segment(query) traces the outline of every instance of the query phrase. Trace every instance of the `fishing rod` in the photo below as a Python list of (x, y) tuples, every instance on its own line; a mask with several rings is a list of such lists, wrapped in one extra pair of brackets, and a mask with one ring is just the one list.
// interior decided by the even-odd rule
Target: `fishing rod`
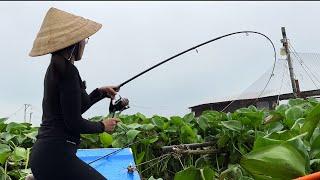
[(140, 142), (149, 138), (150, 137), (146, 137), (144, 138), (143, 138), (134, 142), (130, 143), (129, 143), (123, 147), (116, 150), (103, 156), (96, 159), (88, 163), (89, 165), (104, 158), (107, 158), (118, 153), (123, 150), (131, 146)]
[[(226, 37), (231, 36), (238, 34), (256, 34), (260, 35), (264, 37), (269, 41), (273, 48), (275, 60), (276, 62), (276, 52), (274, 44), (272, 40), (266, 35), (262, 33), (255, 31), (237, 31), (239, 32), (235, 32), (223, 35), (212, 39), (192, 47), (179, 53), (172, 56), (158, 63), (151, 67), (150, 67), (134, 76), (123, 82), (114, 88), (115, 91), (119, 91), (121, 87), (127, 84), (137, 78), (150, 71), (159, 66), (176, 58), (188, 52), (196, 49), (200, 47)], [(120, 97), (114, 104), (112, 99), (110, 102), (109, 109), (109, 113), (112, 114), (112, 118), (117, 111), (122, 111), (129, 108), (128, 104), (128, 100)], [(273, 70), (274, 70), (275, 64), (274, 62)]]
[[(200, 47), (226, 37), (235, 35), (240, 34), (256, 34), (260, 35), (264, 37), (269, 41), (272, 46), (274, 53), (274, 59), (275, 59), (272, 71), (273, 72), (275, 67), (276, 59), (276, 50), (273, 41), (266, 35), (262, 33), (254, 31), (239, 31), (220, 36), (207, 41), (192, 47), (179, 53), (172, 56), (162, 61), (147, 69), (143, 71), (123, 82), (114, 88), (115, 91), (119, 91), (121, 87), (127, 84), (133, 80), (139, 77), (157, 67), (178, 57), (188, 52), (196, 49)], [(111, 116), (114, 117), (114, 116), (117, 111), (121, 112), (126, 109), (129, 108), (129, 103), (128, 99), (124, 98), (121, 97), (113, 103), (113, 101), (111, 98), (109, 109), (109, 113), (113, 115)], [(126, 148), (130, 147), (132, 145), (137, 143), (141, 141), (142, 140), (138, 140), (138, 141), (128, 144), (122, 148), (119, 149), (112, 152), (93, 161), (88, 164), (90, 164), (104, 158), (109, 157), (121, 151)]]
[(193, 50), (210, 43), (226, 37), (238, 34), (244, 34), (242, 33), (249, 34), (258, 34), (264, 37), (271, 43), (274, 50), (274, 52), (276, 52), (274, 44), (270, 38), (264, 34), (259, 32), (253, 31), (237, 31), (239, 32), (235, 32), (220, 36), (202, 43), (192, 47), (173, 56), (166, 59), (151, 67), (141, 72), (125, 81), (120, 84), (116, 87), (116, 89), (120, 89), (123, 86), (135, 79), (142, 75), (159, 66), (167, 62), (184, 54), (188, 52)]

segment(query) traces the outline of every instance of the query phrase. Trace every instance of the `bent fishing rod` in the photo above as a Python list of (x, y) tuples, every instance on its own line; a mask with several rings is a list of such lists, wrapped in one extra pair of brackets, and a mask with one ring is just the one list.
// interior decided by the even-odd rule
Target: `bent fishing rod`
[[(274, 53), (274, 64), (272, 69), (272, 73), (274, 71), (276, 60), (276, 52), (274, 44), (272, 40), (266, 35), (262, 33), (255, 31), (237, 31), (239, 32), (235, 32), (223, 35), (212, 39), (192, 47), (179, 53), (174, 55), (143, 71), (123, 82), (114, 88), (114, 90), (119, 91), (121, 87), (127, 84), (135, 79), (152, 70), (159, 66), (172, 60), (186, 53), (213, 42), (227, 37), (239, 34), (256, 34), (260, 35), (264, 37), (269, 41), (272, 46)], [(128, 104), (127, 99), (122, 99), (120, 95), (120, 97), (114, 104), (112, 99), (110, 102), (109, 109), (109, 113), (112, 114), (112, 118), (116, 112), (117, 111), (121, 112), (124, 110), (129, 108)]]
[[(226, 37), (235, 35), (240, 34), (257, 34), (262, 36), (268, 40), (272, 46), (274, 54), (274, 62), (272, 70), (272, 75), (273, 73), (275, 68), (276, 60), (276, 50), (273, 41), (266, 35), (262, 33), (254, 31), (237, 31), (239, 32), (235, 32), (223, 35), (207, 41), (192, 47), (175, 55), (168, 58), (141, 72), (127, 80), (123, 82), (114, 88), (114, 90), (119, 91), (121, 87), (125, 85), (135, 79), (139, 77), (157, 67), (178, 57), (186, 53), (213, 42)], [(122, 99), (120, 95), (120, 99), (119, 99), (113, 104), (112, 100), (110, 101), (109, 112), (112, 116), (113, 117), (116, 112), (117, 111), (121, 112), (126, 109), (129, 108), (128, 104), (128, 100), (124, 98)], [(90, 164), (99, 160), (105, 158), (109, 157), (121, 151), (126, 148), (130, 147), (132, 145), (137, 143), (141, 141), (142, 140), (138, 140), (138, 141), (125, 145), (124, 147), (114, 151), (93, 161), (88, 164)], [(270, 80), (269, 78), (268, 82), (268, 84)]]
[(176, 58), (188, 52), (198, 48), (205, 45), (213, 42), (226, 37), (238, 34), (244, 34), (242, 33), (249, 34), (258, 34), (266, 38), (271, 44), (273, 48), (275, 54), (276, 56), (276, 52), (274, 44), (270, 38), (264, 34), (259, 32), (253, 31), (237, 31), (239, 32), (235, 32), (220, 36), (202, 43), (192, 47), (173, 56), (166, 59), (151, 67), (141, 72), (127, 80), (118, 85), (116, 88), (119, 89), (123, 86), (135, 79), (146, 73), (159, 66)]

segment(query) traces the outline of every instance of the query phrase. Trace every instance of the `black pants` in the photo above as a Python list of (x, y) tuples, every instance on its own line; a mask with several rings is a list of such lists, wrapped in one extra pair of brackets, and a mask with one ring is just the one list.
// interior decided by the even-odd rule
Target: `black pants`
[(69, 143), (64, 140), (56, 140), (38, 139), (33, 146), (30, 157), (30, 166), (33, 174), (36, 180), (107, 180), (100, 173), (77, 157), (76, 154), (77, 149), (76, 145)]

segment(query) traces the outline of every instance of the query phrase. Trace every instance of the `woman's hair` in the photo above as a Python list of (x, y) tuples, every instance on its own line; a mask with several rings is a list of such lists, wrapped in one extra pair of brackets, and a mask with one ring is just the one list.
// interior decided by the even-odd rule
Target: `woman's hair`
[(56, 51), (52, 53), (53, 55), (56, 54), (61, 54), (65, 53), (69, 56), (74, 55), (78, 53), (79, 45), (79, 43), (76, 43), (60, 50)]

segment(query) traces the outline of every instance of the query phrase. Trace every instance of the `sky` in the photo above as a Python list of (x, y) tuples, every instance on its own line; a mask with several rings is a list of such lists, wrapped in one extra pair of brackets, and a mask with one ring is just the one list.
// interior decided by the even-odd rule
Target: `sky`
[[(41, 121), (41, 106), (43, 95), (43, 83), (45, 72), (50, 60), (50, 55), (29, 58), (28, 54), (48, 8), (53, 7), (93, 20), (102, 24), (103, 28), (91, 37), (84, 53), (83, 59), (75, 64), (79, 70), (82, 79), (87, 81), (87, 89), (89, 93), (95, 88), (107, 85), (117, 85), (149, 67), (161, 61), (195, 45), (224, 34), (244, 30), (258, 31), (265, 34), (274, 41), (278, 55), (281, 45), (281, 26), (286, 27), (288, 38), (298, 52), (320, 52), (319, 40), (320, 26), (318, 22), (320, 3), (315, 2), (169, 2), (62, 2), (0, 2), (1, 33), (0, 84), (0, 117), (10, 116), (10, 121), (23, 122), (23, 104), (29, 104), (33, 106), (27, 110), (28, 117), (32, 111), (32, 123), (38, 125)], [(155, 69), (124, 86), (118, 94), (129, 99), (131, 108), (122, 113), (129, 114), (140, 112), (148, 116), (156, 114), (166, 116), (183, 115), (191, 111), (187, 108), (205, 102), (210, 102), (220, 98), (240, 94), (245, 90), (270, 68), (273, 63), (273, 49), (267, 40), (257, 35), (238, 35), (220, 40), (198, 49), (198, 53), (193, 51)], [(87, 118), (99, 115), (107, 115), (109, 99), (104, 99), (93, 106), (82, 116)]]

